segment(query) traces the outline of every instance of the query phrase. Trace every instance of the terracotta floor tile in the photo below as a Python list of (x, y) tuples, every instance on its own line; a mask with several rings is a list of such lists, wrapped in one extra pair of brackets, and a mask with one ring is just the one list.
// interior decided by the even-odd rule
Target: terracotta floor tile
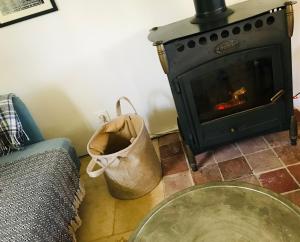
[(282, 193), (298, 189), (299, 188), (298, 186), (290, 175), (287, 171), (286, 169), (281, 169), (274, 171), (270, 172), (260, 175), (259, 179), (262, 184), (262, 186), (271, 190), (278, 193)]
[(208, 183), (209, 182), (222, 181), (222, 179), (220, 171), (217, 164), (213, 164), (201, 168), (197, 171), (196, 172), (192, 172), (192, 177), (196, 185)]
[(264, 151), (248, 155), (246, 155), (246, 157), (252, 169), (255, 174), (264, 172), (274, 169), (282, 167), (282, 164), (279, 159), (274, 153), (272, 150), (268, 150)]
[(247, 176), (253, 173), (252, 172), (250, 168), (245, 159), (246, 158), (240, 157), (238, 158), (222, 162), (218, 164), (220, 168), (222, 174), (225, 181), (231, 180), (246, 176)]
[(289, 131), (281, 131), (283, 132), (279, 132), (270, 134), (264, 136), (265, 138), (272, 147), (281, 146), (290, 144)]
[(183, 154), (183, 150), (182, 147), (181, 142), (176, 142), (178, 143), (174, 143), (162, 146), (159, 147), (160, 153), (160, 158), (163, 159), (169, 158), (180, 154)]
[(291, 173), (296, 179), (300, 184), (300, 165), (295, 165), (293, 166), (288, 167), (288, 169)]
[(164, 184), (165, 197), (167, 197), (175, 193), (180, 191), (193, 185), (192, 180), (190, 173), (191, 172), (181, 172), (183, 173), (173, 174), (175, 175), (166, 176), (163, 178)]
[(199, 154), (195, 157), (197, 162), (197, 164), (199, 168), (208, 166), (214, 164), (216, 164), (213, 156), (213, 152), (209, 151), (207, 152), (206, 152)]
[(238, 148), (234, 144), (230, 144), (219, 148), (214, 151), (214, 155), (216, 159), (217, 162), (220, 162), (233, 159), (238, 157), (242, 156), (242, 155)]
[(275, 151), (281, 160), (287, 165), (295, 164), (296, 163), (300, 162), (300, 145), (294, 146), (288, 145), (286, 146), (282, 146), (274, 148)]
[(161, 137), (158, 138), (158, 142), (159, 146), (170, 145), (168, 144), (176, 143), (180, 141), (179, 134), (180, 133), (174, 133), (166, 135), (165, 135)]
[(299, 206), (300, 206), (300, 191), (295, 191), (290, 193), (283, 195), (295, 204)]
[(244, 154), (248, 154), (252, 153), (266, 149), (268, 149), (268, 146), (264, 139), (261, 137), (256, 137), (254, 138), (253, 138), (241, 141), (237, 143), (241, 150)]
[(259, 186), (260, 184), (257, 178), (253, 175), (250, 176), (239, 178), (235, 181), (237, 181), (249, 183), (254, 185), (258, 185)]
[(185, 156), (183, 153), (180, 154), (169, 158), (161, 159), (162, 170), (163, 172), (163, 176), (174, 174), (188, 170), (188, 167)]
[[(150, 211), (154, 207), (164, 199), (163, 182), (162, 180), (160, 183), (154, 190), (143, 197), (133, 200), (120, 200), (116, 199), (115, 217), (114, 224), (114, 234), (118, 234), (123, 233), (136, 229), (137, 226), (142, 220)], [(102, 216), (101, 214), (98, 216)], [(101, 204), (101, 202), (98, 203)]]

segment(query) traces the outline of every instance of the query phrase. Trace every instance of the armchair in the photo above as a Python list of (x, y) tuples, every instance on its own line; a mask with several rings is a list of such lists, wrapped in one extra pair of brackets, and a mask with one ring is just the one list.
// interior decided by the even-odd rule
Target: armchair
[(60, 138), (45, 140), (39, 129), (25, 105), (19, 98), (14, 97), (13, 100), (14, 107), (19, 117), (23, 127), (29, 139), (21, 150), (15, 151), (0, 158), (0, 241), (15, 242), (37, 242), (41, 241), (54, 242), (72, 242), (76, 241), (75, 233), (81, 223), (78, 213), (79, 206), (84, 196), (84, 189), (80, 182), (80, 178), (79, 173), (80, 163), (75, 150), (68, 139)]

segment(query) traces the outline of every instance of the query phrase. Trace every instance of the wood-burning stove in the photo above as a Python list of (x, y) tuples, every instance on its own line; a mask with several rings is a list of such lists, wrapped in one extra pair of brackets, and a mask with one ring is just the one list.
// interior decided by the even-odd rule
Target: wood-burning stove
[(197, 154), (217, 146), (240, 139), (266, 133), (290, 129), (291, 144), (295, 145), (297, 138), (297, 123), (294, 118), (293, 109), (291, 46), (291, 37), (293, 33), (293, 2), (285, 2), (281, 0), (251, 0), (234, 5), (229, 8), (226, 7), (224, 0), (195, 0), (196, 16), (161, 27), (154, 27), (151, 31), (149, 38), (157, 48), (160, 60), (163, 68), (168, 77), (178, 114), (178, 125), (185, 144), (189, 162), (193, 170), (198, 170), (194, 157)]

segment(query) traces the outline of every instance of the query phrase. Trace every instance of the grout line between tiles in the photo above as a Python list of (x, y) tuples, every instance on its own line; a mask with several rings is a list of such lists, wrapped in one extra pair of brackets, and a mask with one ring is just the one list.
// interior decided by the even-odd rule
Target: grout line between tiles
[(259, 176), (263, 174), (276, 171), (281, 170), (286, 168), (283, 166), (282, 166), (275, 168), (266, 170), (264, 171), (258, 172), (254, 174), (258, 174), (256, 175)]
[(190, 171), (182, 171), (172, 174), (164, 176), (164, 178), (167, 177), (174, 177), (179, 174), (187, 173)]
[(213, 152), (213, 156), (217, 164), (220, 163), (225, 162), (229, 160), (236, 159), (242, 156), (240, 155), (242, 154), (233, 157), (229, 159), (220, 161), (217, 160), (214, 153), (216, 152)]
[(295, 165), (300, 165), (300, 162), (297, 162), (297, 163), (285, 165), (288, 167), (297, 166)]
[(271, 149), (270, 148), (270, 147), (273, 148), (281, 147), (281, 145), (271, 146), (270, 145), (267, 140), (266, 140), (264, 136), (259, 136), (263, 139), (264, 143), (268, 146), (268, 148), (259, 150), (254, 152), (248, 153), (243, 153), (238, 144), (237, 142), (236, 145), (236, 146), (240, 149), (241, 153), (245, 156), (251, 155), (263, 152)]
[[(265, 148), (267, 149), (264, 149), (250, 153), (245, 154), (243, 155), (248, 156), (260, 153), (266, 151), (270, 150), (270, 148)], [(267, 143), (267, 145), (268, 145), (268, 144)]]
[[(270, 146), (268, 142), (267, 142), (263, 136), (262, 137), (264, 141), (268, 146), (268, 148), (266, 149), (264, 149), (250, 153), (245, 154), (245, 152), (244, 154), (236, 142), (235, 144), (236, 146), (240, 151), (242, 155), (243, 156), (247, 156), (259, 153), (270, 150), (272, 148), (276, 148), (281, 146), (282, 145), (273, 146), (275, 147)], [(238, 156), (234, 157), (229, 159), (230, 160), (235, 159), (240, 157), (242, 156)], [(223, 160), (221, 161), (217, 161), (217, 163), (221, 163), (229, 160)], [(213, 155), (214, 157), (214, 153), (213, 151)]]
[(300, 191), (300, 189), (296, 189), (296, 190), (289, 191), (287, 192), (281, 193), (281, 195), (287, 195), (291, 193)]
[(248, 175), (240, 177), (235, 178), (230, 180), (231, 181), (240, 181), (240, 179), (244, 179), (249, 178), (256, 175), (252, 174), (248, 174)]
[[(276, 157), (278, 157), (279, 160), (283, 166), (283, 168), (287, 171), (294, 181), (298, 186), (299, 188), (300, 186), (300, 184), (297, 180), (292, 174), (287, 167), (280, 157), (278, 156), (273, 147), (270, 147), (272, 146), (268, 143), (269, 146), (272, 151)], [(265, 139), (264, 136), (263, 138)]]
[(246, 162), (251, 170), (252, 173), (258, 181), (260, 186), (262, 187), (262, 184), (259, 179), (258, 175), (255, 174), (253, 168), (250, 163), (246, 156), (241, 149), (237, 143), (236, 142), (236, 146), (239, 150), (246, 161)]
[(188, 172), (189, 174), (190, 179), (192, 186), (195, 186), (196, 185), (192, 176), (191, 172)]
[(224, 177), (222, 173), (218, 163), (214, 154), (214, 152), (212, 152), (213, 159), (215, 163), (216, 164), (218, 169), (221, 176), (222, 181), (225, 181)]

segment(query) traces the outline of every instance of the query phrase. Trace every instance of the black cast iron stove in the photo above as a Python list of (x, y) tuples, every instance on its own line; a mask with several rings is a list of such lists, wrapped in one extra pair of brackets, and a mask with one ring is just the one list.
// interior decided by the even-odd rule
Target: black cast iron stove
[(297, 124), (293, 112), (292, 64), (291, 59), (291, 40), (294, 24), (293, 6), (294, 2), (287, 2), (280, 0), (250, 0), (226, 8), (225, 0), (194, 0), (196, 12), (196, 16), (161, 27), (152, 28), (149, 38), (157, 48), (160, 60), (163, 68), (168, 77), (178, 114), (178, 126), (185, 145), (190, 165), (193, 170), (197, 170), (195, 155), (214, 147), (248, 137), (277, 131), (290, 130), (291, 143), (295, 145), (297, 141)]

